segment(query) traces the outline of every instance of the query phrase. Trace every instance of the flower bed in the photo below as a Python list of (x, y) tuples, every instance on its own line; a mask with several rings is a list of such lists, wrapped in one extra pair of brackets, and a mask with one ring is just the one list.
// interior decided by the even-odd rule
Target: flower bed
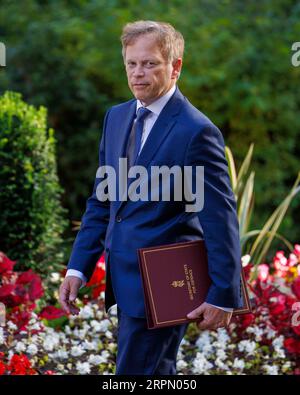
[[(6, 325), (0, 328), (0, 374), (114, 374), (117, 346), (116, 340), (117, 319), (116, 308), (108, 318), (104, 312), (104, 286), (103, 281), (105, 276), (103, 256), (99, 261), (93, 276), (87, 287), (82, 289), (78, 304), (81, 309), (79, 316), (66, 316), (59, 306), (46, 306), (40, 310), (37, 301), (43, 296), (43, 289), (39, 277), (31, 271), (20, 273), (13, 272), (13, 263), (2, 253), (0, 259), (0, 302), (5, 303), (7, 310)], [(243, 264), (250, 288), (250, 293), (253, 305), (253, 313), (233, 318), (228, 329), (221, 328), (216, 331), (199, 331), (195, 324), (190, 324), (179, 350), (177, 364), (178, 374), (296, 374), (300, 374), (300, 285), (300, 245), (296, 245), (292, 254), (286, 257), (282, 251), (277, 252), (272, 262), (253, 267), (249, 256), (243, 257)], [(63, 277), (54, 273), (53, 280), (58, 286)]]

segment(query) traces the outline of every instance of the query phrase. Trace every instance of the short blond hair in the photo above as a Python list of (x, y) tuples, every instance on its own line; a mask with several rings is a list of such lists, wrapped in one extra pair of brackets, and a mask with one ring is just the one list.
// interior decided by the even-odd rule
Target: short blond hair
[(125, 61), (125, 54), (127, 46), (133, 44), (137, 38), (143, 35), (149, 34), (153, 34), (156, 38), (157, 42), (164, 57), (168, 62), (173, 62), (179, 58), (183, 58), (184, 48), (184, 39), (181, 33), (174, 28), (171, 24), (164, 22), (148, 21), (140, 20), (125, 25), (121, 36), (122, 48), (122, 54)]

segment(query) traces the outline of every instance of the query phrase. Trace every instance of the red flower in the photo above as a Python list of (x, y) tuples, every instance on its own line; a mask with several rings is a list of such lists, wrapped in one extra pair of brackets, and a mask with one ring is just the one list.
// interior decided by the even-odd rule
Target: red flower
[(20, 354), (22, 355), (14, 354), (12, 357), (10, 362), (8, 366), (8, 369), (11, 373), (11, 375), (32, 375), (36, 374), (36, 372), (31, 366), (31, 364), (26, 355)]
[(98, 261), (92, 276), (90, 280), (86, 285), (86, 286), (91, 287), (93, 287), (92, 293), (92, 297), (93, 299), (97, 298), (100, 294), (102, 292), (105, 290), (105, 262), (104, 255), (102, 255), (100, 259)]
[(29, 271), (24, 272), (19, 275), (17, 280), (17, 284), (22, 284), (26, 289), (28, 293), (29, 301), (33, 301), (41, 297), (43, 294), (42, 282), (40, 276), (33, 272), (32, 269), (27, 270)]
[(16, 262), (17, 261), (12, 261), (2, 252), (0, 252), (0, 273), (2, 276), (5, 272), (9, 272), (12, 271), (14, 266)]
[(35, 304), (31, 304), (33, 305), (26, 305), (26, 307), (22, 306), (24, 305), (19, 306), (15, 306), (10, 313), (8, 318), (16, 325), (17, 325), (19, 331), (26, 330), (26, 328), (28, 324), (31, 317), (32, 310), (36, 307)]
[(49, 320), (56, 319), (66, 315), (64, 311), (60, 309), (53, 306), (47, 306), (39, 313), (39, 317), (42, 318)]
[(6, 368), (7, 368), (5, 364), (1, 361), (0, 362), (0, 375), (4, 375), (5, 371), (6, 373)]
[(285, 348), (289, 351), (287, 352), (293, 353), (300, 354), (300, 341), (293, 338), (287, 338), (286, 340), (285, 338), (284, 344)]
[(0, 286), (0, 301), (4, 303), (8, 308), (13, 307), (19, 305), (23, 302), (23, 298), (21, 294), (16, 294), (16, 288), (17, 288), (15, 284), (7, 284)]

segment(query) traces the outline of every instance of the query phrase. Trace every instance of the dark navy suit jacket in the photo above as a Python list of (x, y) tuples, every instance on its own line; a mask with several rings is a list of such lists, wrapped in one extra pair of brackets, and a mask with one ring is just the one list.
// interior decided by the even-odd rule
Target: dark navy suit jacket
[[(162, 110), (151, 131), (138, 157), (136, 165), (142, 165), (149, 169), (151, 165), (184, 166), (204, 166), (204, 208), (198, 212), (185, 212), (186, 201), (121, 201), (121, 200), (101, 202), (97, 199), (96, 190), (101, 179), (96, 177), (92, 196), (87, 201), (86, 211), (83, 216), (81, 226), (73, 246), (68, 268), (81, 271), (89, 281), (99, 257), (105, 250), (106, 266), (106, 286), (105, 299), (106, 311), (116, 302), (128, 316), (145, 318), (144, 297), (138, 263), (137, 250), (139, 248), (200, 239), (204, 239), (208, 255), (209, 272), (212, 282), (206, 299), (208, 303), (224, 307), (241, 307), (241, 287), (240, 282), (241, 258), (239, 232), (235, 198), (231, 188), (228, 167), (224, 152), (224, 141), (220, 130), (202, 113), (191, 104), (176, 87), (175, 92)], [(99, 152), (99, 166), (108, 165), (115, 168), (118, 180), (119, 172), (119, 158), (126, 158), (126, 147), (136, 110), (136, 99), (114, 106), (106, 113)]]

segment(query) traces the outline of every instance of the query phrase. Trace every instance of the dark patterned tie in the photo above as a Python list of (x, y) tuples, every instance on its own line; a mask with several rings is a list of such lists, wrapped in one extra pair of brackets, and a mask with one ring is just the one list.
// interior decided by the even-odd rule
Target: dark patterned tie
[(144, 107), (140, 107), (138, 110), (135, 124), (134, 125), (131, 133), (129, 137), (127, 154), (128, 160), (128, 166), (129, 168), (134, 165), (135, 162), (141, 147), (141, 142), (144, 126), (144, 121), (147, 116), (151, 113), (151, 111)]

